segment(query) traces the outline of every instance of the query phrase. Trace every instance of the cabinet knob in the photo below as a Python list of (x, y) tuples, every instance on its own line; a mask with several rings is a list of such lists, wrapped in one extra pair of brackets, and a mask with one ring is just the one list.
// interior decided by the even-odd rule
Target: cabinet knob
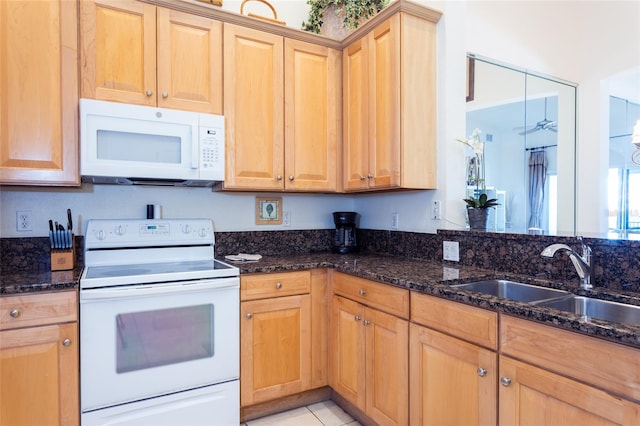
[(366, 295), (366, 290), (362, 289), (360, 289), (359, 292), (360, 295), (362, 296)]
[(365, 180), (365, 176), (364, 175), (360, 175), (360, 180), (363, 181)]
[(276, 178), (277, 181), (281, 181), (282, 180), (282, 176), (278, 175)]
[(486, 376), (487, 372), (487, 370), (481, 367), (479, 367), (478, 366), (477, 371), (478, 376), (482, 377)]
[(364, 326), (367, 326), (372, 322), (368, 320), (364, 320), (363, 323)]
[(62, 343), (63, 346), (68, 347), (71, 345), (71, 340), (67, 338), (68, 339), (64, 339)]
[(275, 289), (279, 289), (282, 288), (282, 284), (281, 282), (277, 282), (275, 286), (277, 288)]
[(251, 319), (252, 317), (252, 313), (247, 313), (246, 316), (247, 319)]
[(511, 379), (507, 377), (502, 377), (500, 380), (500, 382), (503, 386), (508, 387), (511, 383)]
[(361, 320), (361, 317), (357, 315), (354, 317), (355, 322), (356, 321), (357, 322)]
[(148, 96), (149, 97), (153, 95), (153, 92), (151, 90), (147, 90), (145, 93), (147, 97)]
[(370, 172), (367, 177), (369, 178), (367, 179), (372, 179), (374, 177)]
[(14, 318), (16, 318), (20, 316), (20, 311), (18, 309), (14, 309), (10, 312), (10, 316)]
[(168, 97), (168, 93), (166, 92), (162, 92), (162, 97), (166, 99)]
[(293, 175), (290, 175), (288, 179), (290, 180), (288, 181), (294, 181), (294, 179), (295, 179)]

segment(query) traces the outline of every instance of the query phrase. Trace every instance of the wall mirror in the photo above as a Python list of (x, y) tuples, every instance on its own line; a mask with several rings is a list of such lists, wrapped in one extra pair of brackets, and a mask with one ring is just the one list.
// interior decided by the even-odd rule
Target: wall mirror
[[(576, 235), (576, 85), (572, 83), (471, 54), (467, 57), (471, 62), (468, 86), (466, 121), (467, 136), (477, 129), (481, 130), (480, 139), (484, 144), (483, 177), (486, 190), (490, 197), (497, 198), (501, 205), (490, 212), (488, 231), (556, 235)], [(475, 189), (470, 184), (467, 188), (467, 195)], [(468, 169), (474, 165), (469, 163), (473, 158), (467, 158)]]

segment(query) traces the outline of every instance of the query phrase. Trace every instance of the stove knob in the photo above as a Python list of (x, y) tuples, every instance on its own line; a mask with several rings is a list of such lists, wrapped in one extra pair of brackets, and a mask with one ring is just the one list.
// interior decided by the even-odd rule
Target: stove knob
[(116, 234), (121, 236), (125, 234), (126, 232), (126, 228), (123, 226), (121, 225), (116, 227), (115, 232)]
[(191, 231), (191, 227), (187, 224), (182, 227), (182, 232), (186, 234), (189, 234)]
[(199, 236), (203, 238), (207, 236), (208, 232), (209, 231), (205, 228), (203, 228), (198, 232)]
[(106, 235), (104, 231), (102, 230), (98, 230), (100, 231), (96, 232), (96, 238), (99, 240), (104, 240), (106, 237)]

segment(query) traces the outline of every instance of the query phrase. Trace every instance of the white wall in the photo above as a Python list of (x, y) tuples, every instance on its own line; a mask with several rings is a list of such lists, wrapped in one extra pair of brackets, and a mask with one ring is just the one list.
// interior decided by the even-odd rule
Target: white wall
[[(465, 135), (465, 80), (466, 52), (472, 52), (504, 62), (578, 83), (578, 178), (579, 203), (578, 231), (592, 231), (600, 225), (598, 209), (593, 207), (592, 198), (604, 196), (607, 161), (606, 146), (602, 141), (608, 139), (608, 77), (640, 66), (640, 1), (586, 1), (574, 0), (546, 2), (520, 0), (506, 1), (439, 1), (423, 0), (418, 2), (442, 11), (444, 15), (438, 25), (438, 190), (366, 195), (283, 195), (284, 209), (292, 212), (292, 227), (284, 229), (332, 228), (331, 212), (337, 210), (355, 210), (361, 213), (361, 226), (373, 229), (390, 229), (392, 212), (399, 212), (399, 230), (434, 233), (437, 228), (458, 229), (464, 222), (464, 146), (454, 140)], [(164, 206), (165, 216), (203, 216), (213, 218), (219, 231), (229, 231), (274, 228), (255, 225), (253, 205), (256, 194), (220, 194), (201, 189), (83, 186), (83, 189), (26, 189), (2, 188), (0, 196), (0, 236), (5, 237), (45, 236), (48, 218), (63, 218), (67, 207), (85, 218), (100, 217), (142, 217), (146, 203), (159, 203)], [(305, 0), (272, 0), (280, 19), (296, 29), (307, 16), (308, 6)], [(17, 209), (32, 210), (34, 226), (33, 232), (15, 232), (15, 213)], [(432, 199), (442, 201), (443, 220), (430, 220), (429, 213)], [(224, 0), (223, 8), (239, 13), (240, 1)], [(268, 11), (251, 10), (267, 16)]]
[[(0, 195), (0, 236), (5, 237), (34, 237), (47, 235), (49, 218), (66, 225), (66, 209), (70, 208), (73, 214), (75, 234), (84, 234), (84, 226), (87, 219), (110, 218), (146, 218), (146, 204), (161, 204), (163, 218), (211, 218), (214, 222), (216, 231), (327, 229), (334, 227), (332, 211), (350, 211), (354, 208), (352, 198), (348, 196), (332, 195), (309, 195), (257, 194), (261, 196), (278, 196), (283, 198), (283, 211), (291, 211), (291, 226), (277, 225), (255, 225), (255, 194), (237, 193), (214, 193), (208, 188), (184, 188), (96, 185), (83, 184), (82, 188), (55, 189), (23, 188), (2, 188)], [(33, 232), (16, 232), (16, 210), (28, 210), (32, 212)]]

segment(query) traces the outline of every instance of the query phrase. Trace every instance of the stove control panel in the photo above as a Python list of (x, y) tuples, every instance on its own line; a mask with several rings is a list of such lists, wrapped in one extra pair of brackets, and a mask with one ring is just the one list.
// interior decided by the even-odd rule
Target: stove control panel
[(213, 221), (206, 219), (155, 219), (127, 220), (96, 219), (88, 221), (85, 236), (85, 249), (140, 247), (151, 246), (165, 247), (195, 244), (203, 244), (214, 245)]

